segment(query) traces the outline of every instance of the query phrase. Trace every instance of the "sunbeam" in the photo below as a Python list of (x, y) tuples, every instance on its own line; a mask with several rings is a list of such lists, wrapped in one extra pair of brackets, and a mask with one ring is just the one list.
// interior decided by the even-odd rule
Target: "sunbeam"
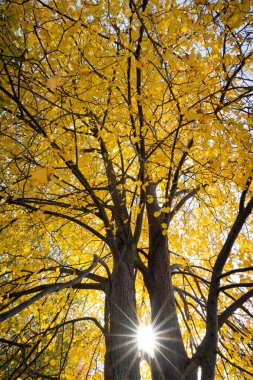
[(176, 372), (182, 376), (182, 374), (176, 367), (168, 358), (158, 347), (157, 349), (162, 356), (163, 356), (166, 361), (170, 363), (170, 365), (174, 368)]
[[(116, 306), (120, 313), (120, 314), (124, 316), (126, 323), (119, 319), (114, 320), (118, 325), (123, 327), (122, 332), (110, 334), (112, 339), (115, 337), (109, 350), (110, 352), (118, 349), (122, 349), (121, 355), (113, 366), (116, 366), (127, 357), (131, 356), (130, 370), (138, 360), (143, 359), (150, 365), (153, 362), (157, 368), (161, 380), (166, 380), (164, 376), (164, 364), (161, 362), (167, 362), (177, 372), (182, 375), (180, 371), (176, 366), (173, 359), (174, 355), (172, 351), (176, 350), (175, 344), (178, 339), (176, 335), (176, 329), (172, 322), (173, 315), (168, 315), (164, 318), (160, 318), (165, 307), (165, 304), (163, 304), (153, 321), (153, 323), (148, 324), (140, 321), (138, 326), (120, 307)], [(117, 338), (118, 336), (124, 339), (120, 344)], [(171, 327), (166, 327), (171, 324)]]

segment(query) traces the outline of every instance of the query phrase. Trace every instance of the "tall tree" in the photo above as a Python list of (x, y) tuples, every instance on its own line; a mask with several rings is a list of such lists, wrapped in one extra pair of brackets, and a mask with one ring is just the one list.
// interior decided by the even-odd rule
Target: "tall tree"
[[(253, 290), (251, 253), (252, 249), (252, 108), (252, 15), (249, 1), (176, 1), (138, 0), (81, 1), (7, 0), (1, 2), (0, 38), (1, 174), (1, 313), (1, 376), (5, 379), (77, 379), (140, 380), (140, 362), (143, 357), (150, 367), (150, 376), (145, 368), (145, 379), (162, 380), (196, 379), (200, 367), (203, 380), (242, 378), (252, 378), (252, 302)], [(137, 338), (138, 322), (152, 322), (156, 338), (155, 355), (144, 355), (138, 351)]]

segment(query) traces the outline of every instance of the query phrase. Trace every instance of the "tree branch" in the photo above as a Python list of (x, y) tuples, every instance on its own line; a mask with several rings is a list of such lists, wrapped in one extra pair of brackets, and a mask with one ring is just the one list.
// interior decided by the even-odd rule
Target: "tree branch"
[(25, 301), (19, 305), (10, 310), (0, 314), (0, 322), (5, 320), (17, 314), (21, 311), (29, 306), (46, 295), (56, 292), (57, 292), (65, 288), (69, 288), (74, 286), (81, 282), (83, 278), (87, 277), (87, 276), (94, 268), (97, 265), (99, 257), (95, 255), (94, 256), (93, 262), (87, 270), (83, 271), (81, 275), (80, 275), (76, 278), (65, 283), (55, 284), (53, 285), (49, 288), (45, 289), (38, 294), (30, 298), (29, 300)]
[(252, 297), (253, 297), (253, 289), (250, 290), (244, 294), (229, 306), (219, 315), (218, 319), (218, 323), (219, 329), (220, 329), (230, 316), (247, 301)]

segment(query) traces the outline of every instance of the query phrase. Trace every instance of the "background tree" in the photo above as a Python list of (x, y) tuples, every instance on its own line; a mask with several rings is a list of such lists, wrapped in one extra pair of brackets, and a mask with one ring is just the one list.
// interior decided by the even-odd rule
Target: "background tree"
[(252, 108), (252, 16), (249, 1), (112, 1), (89, 2), (32, 0), (1, 3), (1, 72), (0, 76), (1, 106), (1, 302), (1, 363), (2, 379), (29, 378), (100, 379), (102, 375), (109, 380), (140, 379), (140, 358), (136, 338), (138, 322), (151, 320), (156, 334), (155, 357), (147, 358), (152, 380), (197, 379), (197, 368), (201, 367), (203, 380), (252, 377), (252, 298), (253, 292), (251, 252), (252, 248)]

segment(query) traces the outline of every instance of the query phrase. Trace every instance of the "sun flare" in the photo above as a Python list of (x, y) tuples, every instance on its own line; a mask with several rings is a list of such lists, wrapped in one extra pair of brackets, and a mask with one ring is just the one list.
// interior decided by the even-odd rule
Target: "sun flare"
[(137, 337), (138, 345), (138, 350), (146, 353), (151, 356), (153, 356), (156, 343), (155, 334), (153, 329), (151, 325), (142, 325), (138, 327)]

